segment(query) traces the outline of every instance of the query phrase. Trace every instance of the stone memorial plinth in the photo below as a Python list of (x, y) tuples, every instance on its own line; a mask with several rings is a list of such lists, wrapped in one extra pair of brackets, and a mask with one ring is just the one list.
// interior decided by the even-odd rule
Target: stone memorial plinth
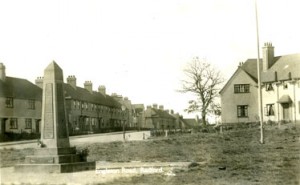
[(76, 154), (76, 147), (70, 147), (67, 122), (68, 124), (65, 108), (65, 104), (63, 82), (63, 73), (61, 68), (53, 61), (44, 71), (43, 92), (42, 117), (40, 147), (35, 149), (34, 155), (25, 157), (25, 163), (16, 165), (14, 170), (17, 172), (31, 172), (58, 173), (79, 171), (86, 170), (95, 170), (95, 162), (87, 162), (78, 154)]

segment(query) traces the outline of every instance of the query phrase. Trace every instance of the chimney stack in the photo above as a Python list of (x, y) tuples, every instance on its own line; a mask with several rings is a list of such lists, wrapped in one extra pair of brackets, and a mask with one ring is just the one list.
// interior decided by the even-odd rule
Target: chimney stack
[(5, 67), (3, 63), (0, 63), (0, 80), (5, 81), (6, 78)]
[(76, 77), (73, 75), (71, 75), (67, 77), (67, 83), (73, 87), (75, 90), (76, 88)]
[(84, 88), (90, 92), (91, 94), (93, 92), (92, 83), (91, 81), (85, 81), (84, 86)]
[(162, 110), (164, 110), (164, 106), (163, 105), (159, 105), (159, 109)]
[(157, 104), (153, 104), (153, 108), (156, 109), (158, 108), (158, 105)]
[(104, 95), (106, 95), (106, 87), (104, 85), (100, 85), (98, 88), (98, 92), (99, 92)]
[(42, 89), (43, 89), (43, 77), (37, 77), (35, 81), (35, 84)]
[(268, 42), (264, 44), (263, 51), (263, 71), (267, 71), (274, 63), (274, 47), (273, 47), (271, 42)]

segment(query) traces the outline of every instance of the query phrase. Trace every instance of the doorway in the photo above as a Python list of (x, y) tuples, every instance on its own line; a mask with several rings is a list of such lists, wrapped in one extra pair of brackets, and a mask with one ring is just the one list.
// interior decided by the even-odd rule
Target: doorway
[(292, 120), (290, 118), (289, 103), (282, 103), (282, 112), (283, 110), (282, 114), (283, 112), (282, 116), (283, 114), (283, 120), (286, 121)]

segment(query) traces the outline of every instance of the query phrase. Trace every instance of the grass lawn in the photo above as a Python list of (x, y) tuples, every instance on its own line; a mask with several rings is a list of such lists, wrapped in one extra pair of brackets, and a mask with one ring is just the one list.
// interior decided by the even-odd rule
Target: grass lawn
[[(150, 162), (154, 161), (171, 162), (182, 161), (195, 162), (206, 162), (205, 164), (185, 170), (175, 171), (176, 176), (166, 176), (162, 174), (146, 175), (139, 175), (128, 178), (120, 178), (109, 184), (173, 184), (177, 185), (186, 184), (257, 184), (293, 184), (298, 185), (300, 182), (300, 127), (284, 126), (280, 129), (274, 126), (265, 128), (265, 144), (259, 144), (259, 128), (253, 128), (224, 131), (223, 134), (217, 133), (201, 133), (178, 135), (172, 135), (167, 138), (163, 137), (154, 138), (146, 141), (140, 141), (104, 143), (95, 143), (87, 146), (81, 145), (76, 147), (81, 149), (87, 147), (90, 152), (88, 157), (88, 161), (105, 161), (118, 162), (137, 161)], [(32, 149), (15, 150), (0, 150), (1, 154), (1, 167), (8, 166), (12, 166), (23, 161), (25, 156), (33, 153)]]

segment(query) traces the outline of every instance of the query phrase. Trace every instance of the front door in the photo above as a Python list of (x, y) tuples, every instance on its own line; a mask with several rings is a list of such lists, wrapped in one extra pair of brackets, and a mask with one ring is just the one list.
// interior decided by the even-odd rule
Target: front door
[(39, 119), (35, 120), (36, 124), (35, 127), (36, 125), (36, 133), (40, 133), (40, 121), (42, 120), (37, 120)]
[(7, 118), (0, 118), (0, 125), (1, 123), (0, 131), (1, 129), (0, 133), (3, 134), (5, 133), (6, 129), (6, 122)]
[(284, 103), (282, 104), (283, 112), (283, 120), (287, 121), (291, 120), (290, 119), (289, 104), (288, 103)]

